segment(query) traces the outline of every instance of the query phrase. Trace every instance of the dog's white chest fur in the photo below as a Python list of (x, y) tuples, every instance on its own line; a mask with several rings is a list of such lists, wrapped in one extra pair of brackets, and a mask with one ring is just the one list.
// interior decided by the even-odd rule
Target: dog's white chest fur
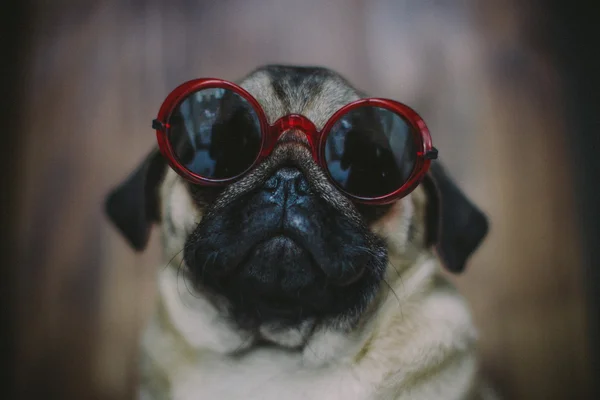
[(317, 329), (302, 351), (288, 351), (277, 347), (243, 351), (236, 355), (230, 355), (248, 343), (235, 329), (231, 329), (207, 300), (187, 290), (183, 279), (178, 279), (176, 270), (169, 269), (159, 272), (159, 306), (144, 335), (141, 398), (187, 400), (218, 399), (226, 400), (243, 399), (321, 399), (325, 400), (352, 399), (463, 399), (472, 389), (475, 380), (476, 364), (472, 349), (474, 334), (468, 312), (460, 298), (453, 291), (423, 289), (435, 274), (435, 263), (427, 261), (403, 274), (402, 283), (395, 288), (396, 294), (385, 299), (366, 328), (352, 335)]
[[(148, 386), (142, 389), (141, 398), (170, 398), (179, 400), (220, 399), (312, 399), (317, 398), (328, 399), (367, 398), (365, 386), (351, 368), (342, 366), (335, 356), (335, 363), (329, 366), (336, 344), (342, 344), (343, 339), (333, 334), (321, 334), (321, 342), (315, 341), (314, 348), (306, 347), (304, 351), (289, 351), (278, 348), (262, 348), (235, 355), (230, 354), (244, 347), (246, 339), (227, 326), (227, 322), (220, 319), (219, 313), (205, 300), (187, 291), (183, 279), (178, 279), (176, 271), (166, 270), (161, 272), (159, 280), (160, 304), (144, 335), (144, 347), (143, 368), (148, 375)], [(364, 396), (356, 396), (361, 392), (365, 392)], [(163, 381), (156, 376), (167, 378)]]
[(259, 350), (239, 360), (215, 357), (199, 364), (197, 368), (183, 372), (172, 391), (173, 398), (182, 400), (201, 399), (262, 399), (266, 400), (285, 399), (295, 400), (300, 399), (367, 399), (367, 392), (356, 376), (347, 368), (312, 368), (302, 365), (302, 356), (285, 354), (280, 351)]

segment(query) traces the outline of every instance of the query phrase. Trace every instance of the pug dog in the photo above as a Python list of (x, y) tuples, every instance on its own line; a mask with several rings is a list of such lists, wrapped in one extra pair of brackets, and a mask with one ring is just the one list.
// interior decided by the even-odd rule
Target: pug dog
[[(382, 400), (387, 399), (439, 400), (496, 398), (483, 382), (475, 349), (477, 335), (466, 303), (448, 281), (445, 271), (460, 273), (489, 230), (486, 215), (466, 197), (435, 159), (407, 193), (386, 202), (357, 202), (357, 190), (377, 196), (387, 189), (381, 151), (387, 145), (362, 140), (355, 127), (374, 136), (383, 127), (380, 120), (366, 114), (329, 129), (327, 143), (334, 150), (313, 151), (316, 145), (312, 133), (320, 131), (340, 108), (367, 97), (336, 73), (325, 68), (270, 65), (255, 70), (239, 82), (240, 90), (217, 87), (196, 93), (196, 103), (181, 102), (169, 122), (154, 120), (161, 144), (161, 131), (170, 128), (168, 152), (153, 150), (139, 167), (107, 196), (106, 209), (109, 218), (135, 250), (142, 251), (147, 244), (152, 225), (160, 225), (165, 261), (159, 264), (156, 306), (141, 339), (139, 399), (215, 400), (254, 399)], [(257, 156), (259, 130), (278, 126), (261, 158)]]

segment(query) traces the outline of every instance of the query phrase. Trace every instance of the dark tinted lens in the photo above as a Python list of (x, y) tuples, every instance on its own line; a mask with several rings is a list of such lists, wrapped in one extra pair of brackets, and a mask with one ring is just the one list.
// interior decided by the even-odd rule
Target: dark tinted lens
[(261, 141), (261, 133), (258, 115), (249, 102), (235, 92), (220, 88), (203, 89), (192, 94), (179, 104), (170, 117), (168, 122), (170, 126), (168, 134), (169, 140), (176, 156), (181, 163), (191, 171), (205, 178), (218, 179), (232, 178), (242, 173), (251, 166), (260, 151)]
[(349, 193), (356, 196), (371, 198), (383, 196), (391, 193), (398, 189), (409, 179), (414, 168), (417, 152), (417, 148), (412, 131), (413, 127), (399, 115), (382, 108), (369, 106), (365, 106), (350, 111), (339, 119), (331, 129), (326, 141), (325, 157), (330, 174), (340, 187)]

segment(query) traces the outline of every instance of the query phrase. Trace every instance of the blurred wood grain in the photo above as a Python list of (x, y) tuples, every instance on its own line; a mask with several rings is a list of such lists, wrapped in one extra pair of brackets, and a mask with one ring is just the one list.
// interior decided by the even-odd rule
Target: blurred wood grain
[(262, 63), (322, 64), (335, 69), (374, 95), (392, 97), (415, 106), (428, 122), (442, 159), (464, 190), (491, 216), (492, 232), (463, 275), (453, 278), (470, 302), (480, 330), (484, 367), (512, 399), (586, 399), (589, 382), (585, 312), (578, 232), (575, 225), (567, 151), (568, 130), (561, 113), (561, 76), (552, 64), (543, 36), (544, 21), (530, 25), (533, 10), (509, 0), (493, 2), (428, 2), (381, 0), (282, 1), (270, 0), (184, 1), (77, 1), (35, 2), (23, 123), (27, 139), (15, 172), (19, 174), (18, 285), (18, 384), (23, 398), (131, 399), (134, 380), (137, 336), (152, 303), (154, 272), (160, 259), (156, 234), (147, 253), (135, 255), (104, 218), (101, 207), (105, 193), (133, 169), (155, 144), (150, 122), (168, 91), (184, 80), (207, 75), (235, 80)]

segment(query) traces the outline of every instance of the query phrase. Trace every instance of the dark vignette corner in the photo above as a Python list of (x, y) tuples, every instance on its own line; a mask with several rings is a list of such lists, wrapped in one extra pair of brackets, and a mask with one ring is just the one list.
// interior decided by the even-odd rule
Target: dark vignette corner
[(15, 300), (16, 294), (14, 290), (17, 277), (15, 268), (16, 246), (14, 233), (17, 198), (19, 183), (14, 168), (15, 162), (18, 158), (19, 149), (24, 140), (20, 124), (21, 104), (30, 39), (30, 19), (31, 15), (30, 2), (26, 0), (5, 0), (0, 3), (0, 43), (3, 57), (0, 63), (0, 121), (2, 133), (0, 149), (0, 207), (0, 252), (1, 284), (0, 293), (2, 297), (1, 314), (0, 352), (4, 364), (1, 384), (4, 399), (17, 398), (15, 385), (16, 371), (15, 334), (14, 326)]
[(552, 0), (540, 3), (547, 13), (549, 23), (546, 30), (556, 66), (561, 76), (563, 84), (563, 103), (568, 129), (565, 133), (570, 153), (578, 214), (578, 223), (582, 233), (583, 265), (583, 274), (586, 287), (587, 310), (590, 344), (591, 379), (592, 391), (589, 398), (600, 399), (600, 383), (592, 377), (600, 377), (600, 285), (600, 196), (600, 158), (598, 154), (600, 147), (600, 61), (597, 50), (600, 46), (600, 30), (597, 23), (598, 7), (593, 1), (567, 2), (559, 0)]

